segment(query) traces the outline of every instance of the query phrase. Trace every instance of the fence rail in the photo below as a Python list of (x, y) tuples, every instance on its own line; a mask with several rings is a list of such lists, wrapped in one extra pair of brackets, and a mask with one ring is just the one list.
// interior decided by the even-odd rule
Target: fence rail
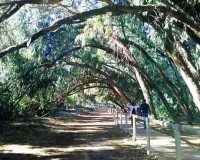
[[(183, 131), (187, 133), (192, 134), (200, 135), (200, 130), (189, 127), (183, 126), (179, 124), (176, 124), (168, 122), (157, 120), (150, 118), (146, 118), (136, 115), (132, 115), (133, 124), (132, 125), (132, 132), (133, 136), (132, 137), (133, 141), (135, 141), (137, 140), (136, 133), (137, 132), (136, 127), (136, 119), (145, 120), (146, 122), (146, 131), (147, 149), (147, 154), (148, 156), (151, 152), (151, 146), (150, 142), (151, 142), (150, 128), (149, 123), (152, 122), (155, 124), (162, 126), (166, 128), (172, 128), (174, 132), (175, 142), (176, 160), (181, 160), (181, 146), (180, 131)], [(119, 110), (113, 109), (111, 109), (111, 113), (113, 114), (113, 118), (116, 125), (121, 124), (122, 127), (122, 118), (124, 114), (125, 120), (125, 131), (127, 134), (128, 130), (128, 122), (127, 124), (128, 118), (127, 113), (124, 113)], [(119, 124), (119, 120), (121, 120), (121, 121)], [(119, 116), (120, 113), (120, 118)]]

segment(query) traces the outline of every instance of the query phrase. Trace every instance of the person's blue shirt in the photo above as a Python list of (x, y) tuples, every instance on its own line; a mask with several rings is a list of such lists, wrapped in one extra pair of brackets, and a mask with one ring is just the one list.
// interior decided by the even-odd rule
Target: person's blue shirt
[(143, 102), (140, 106), (141, 108), (141, 112), (144, 113), (148, 113), (149, 109), (149, 105), (147, 103)]

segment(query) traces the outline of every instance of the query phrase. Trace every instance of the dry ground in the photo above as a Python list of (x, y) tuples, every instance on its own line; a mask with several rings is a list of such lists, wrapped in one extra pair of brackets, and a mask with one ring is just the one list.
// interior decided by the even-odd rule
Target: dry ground
[[(186, 133), (181, 131), (181, 140), (185, 141), (188, 144), (195, 147), (196, 148), (200, 150), (200, 135), (194, 135)], [(170, 128), (166, 128), (158, 125), (152, 124), (150, 127), (153, 129), (165, 134), (170, 135), (172, 137), (174, 137), (174, 133), (173, 129)]]
[(79, 115), (75, 115), (70, 117), (38, 118), (33, 118), (24, 120), (20, 120), (13, 122), (9, 125), (0, 125), (0, 160), (153, 160), (153, 158), (146, 156), (146, 151), (139, 146), (136, 146), (132, 144), (125, 134), (120, 131), (118, 127), (115, 126), (110, 115), (102, 114), (92, 112), (90, 113), (86, 112)]

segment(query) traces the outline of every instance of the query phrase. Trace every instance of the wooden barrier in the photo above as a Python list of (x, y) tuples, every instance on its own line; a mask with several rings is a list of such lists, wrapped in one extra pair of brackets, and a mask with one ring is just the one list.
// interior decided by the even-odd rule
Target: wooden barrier
[(113, 116), (114, 122), (116, 125), (116, 110), (114, 109), (113, 112)]
[(125, 132), (128, 133), (128, 117), (126, 112), (125, 115)]
[(118, 121), (119, 117), (119, 113), (120, 112), (116, 111), (117, 116), (116, 121), (117, 126), (119, 124)]
[(181, 160), (181, 147), (180, 132), (180, 125), (178, 124), (174, 124), (174, 131), (175, 141), (176, 155), (176, 160)]
[(150, 133), (149, 122), (149, 118), (145, 118), (146, 122), (146, 129), (147, 143), (147, 155), (150, 155)]
[(181, 160), (181, 147), (180, 130), (180, 126), (179, 124), (175, 124), (167, 122), (163, 122), (163, 121), (156, 120), (149, 118), (144, 118), (136, 115), (132, 115), (133, 119), (133, 139), (135, 142), (136, 138), (136, 117), (137, 119), (146, 120), (146, 129), (147, 145), (147, 154), (148, 156), (151, 152), (150, 139), (150, 130), (149, 123), (150, 121), (162, 126), (166, 127), (167, 128), (172, 128), (174, 129), (175, 141), (176, 158), (176, 160)]
[[(135, 115), (132, 115), (133, 124), (132, 126), (133, 130), (132, 131), (133, 135), (132, 137), (133, 141), (136, 141), (136, 131), (137, 133), (136, 126), (136, 119), (145, 120), (146, 120), (146, 131), (147, 149), (147, 154), (148, 156), (151, 152), (151, 141), (150, 128), (149, 123), (152, 122), (158, 125), (168, 128), (173, 128), (174, 132), (175, 141), (176, 159), (177, 160), (181, 160), (181, 146), (180, 131), (183, 131), (187, 133), (200, 135), (200, 131), (199, 129), (195, 129), (190, 127), (182, 126), (178, 124), (174, 124), (169, 122), (161, 121), (150, 118), (146, 118), (144, 119), (143, 117)], [(116, 124), (118, 125), (119, 116), (118, 114), (120, 113), (120, 118), (121, 122), (120, 123), (122, 128), (123, 122), (123, 115), (124, 115), (125, 119), (125, 131), (127, 134), (128, 130), (128, 118), (127, 113), (124, 114), (122, 112), (118, 112), (116, 109), (114, 109), (112, 110), (115, 123)]]
[(132, 137), (133, 141), (136, 141), (136, 119), (135, 115), (132, 115), (133, 127), (132, 125), (133, 135)]
[(120, 117), (121, 121), (121, 126), (120, 124), (121, 128), (123, 128), (122, 117), (123, 119), (123, 114), (124, 113), (120, 112), (121, 114), (120, 115), (121, 119)]

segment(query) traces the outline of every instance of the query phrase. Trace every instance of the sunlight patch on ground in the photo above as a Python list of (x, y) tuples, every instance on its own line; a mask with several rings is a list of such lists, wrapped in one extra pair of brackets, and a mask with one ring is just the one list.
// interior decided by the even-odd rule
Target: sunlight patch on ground
[(66, 129), (55, 127), (51, 127), (51, 129), (53, 132), (62, 133), (94, 133), (96, 132), (101, 133), (105, 132), (105, 128), (97, 126), (82, 126), (84, 127), (79, 127), (79, 129), (75, 129), (71, 128), (67, 129), (66, 127)]
[(96, 120), (97, 121), (100, 122), (98, 121), (104, 122), (108, 122), (106, 120), (100, 119), (95, 119), (93, 120), (81, 120), (82, 123), (92, 122), (93, 124)]
[(87, 126), (85, 125), (90, 126), (106, 126), (104, 125), (108, 126), (112, 126), (115, 125), (114, 122), (111, 122), (107, 123), (109, 122), (104, 123), (100, 122), (95, 122), (91, 123), (74, 123), (60, 124), (63, 126)]
[(67, 152), (82, 151), (91, 151), (89, 150), (93, 151), (108, 150), (113, 150), (116, 148), (112, 146), (92, 146), (86, 147), (88, 146), (83, 146), (81, 147), (71, 147), (66, 149)]
[(107, 118), (111, 118), (111, 116), (110, 115), (106, 116), (105, 115), (99, 116), (95, 115), (91, 116), (93, 115), (78, 115), (81, 117), (85, 117), (89, 118), (87, 117), (98, 118), (103, 118), (103, 119)]
[(21, 154), (30, 154), (40, 156), (48, 156), (49, 154), (54, 155), (58, 155), (62, 153), (68, 152), (81, 151), (92, 151), (109, 150), (113, 150), (116, 148), (112, 146), (82, 146), (76, 147), (72, 146), (67, 148), (58, 148), (54, 147), (46, 148), (38, 148), (28, 145), (22, 145), (12, 144), (10, 145), (1, 145), (0, 153), (4, 153)]
[(116, 139), (112, 140), (108, 139), (105, 139), (101, 142), (97, 142), (99, 143), (97, 144), (102, 146), (108, 144), (116, 145), (120, 146), (129, 145), (134, 146), (138, 146), (138, 143), (134, 142), (132, 139), (128, 138), (123, 138), (125, 139)]
[(192, 140), (187, 140), (191, 143), (198, 144), (200, 144), (200, 140), (198, 139), (194, 139)]
[(45, 156), (49, 154), (45, 153), (45, 150), (41, 148), (33, 148), (33, 146), (27, 145), (20, 145), (16, 144), (12, 144), (10, 145), (2, 145), (0, 146), (1, 150), (0, 148), (0, 153), (8, 153), (23, 154), (27, 154), (38, 155)]
[(63, 132), (70, 133), (92, 133), (99, 132), (97, 133), (104, 132), (106, 131), (102, 130), (94, 130), (85, 129), (81, 130), (58, 130), (55, 132), (60, 133), (65, 133)]

